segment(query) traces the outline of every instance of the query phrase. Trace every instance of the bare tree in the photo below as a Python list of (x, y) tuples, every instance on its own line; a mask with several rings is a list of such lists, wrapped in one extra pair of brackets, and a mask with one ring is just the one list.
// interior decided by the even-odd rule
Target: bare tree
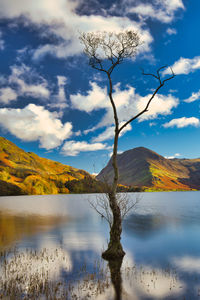
[[(109, 203), (109, 193), (105, 192), (106, 191), (104, 188), (104, 193), (100, 194), (97, 196), (95, 201), (93, 200), (89, 200), (90, 206), (103, 218), (107, 221), (110, 227), (110, 229), (112, 228), (113, 220), (113, 216)], [(130, 197), (129, 196), (127, 192), (123, 192), (125, 193), (117, 193), (116, 196), (117, 206), (118, 204), (121, 214), (121, 220), (123, 221), (126, 216), (134, 209), (139, 202), (141, 197), (138, 193), (135, 199)]]
[(112, 213), (110, 233), (110, 241), (108, 245), (108, 249), (102, 254), (103, 258), (108, 259), (120, 257), (123, 257), (125, 253), (120, 242), (122, 230), (122, 213), (121, 208), (117, 200), (117, 187), (119, 175), (118, 173), (117, 156), (118, 143), (119, 135), (125, 127), (143, 114), (148, 111), (150, 105), (154, 97), (167, 81), (171, 80), (175, 76), (173, 72), (168, 78), (162, 79), (161, 74), (161, 70), (167, 66), (162, 67), (157, 70), (156, 74), (152, 74), (143, 72), (143, 75), (153, 76), (158, 82), (158, 86), (152, 94), (143, 110), (138, 113), (128, 120), (122, 125), (120, 125), (115, 102), (113, 98), (113, 84), (111, 75), (114, 69), (124, 61), (124, 59), (134, 57), (141, 42), (140, 38), (137, 32), (130, 30), (119, 32), (120, 33), (108, 32), (99, 32), (81, 33), (80, 39), (84, 46), (84, 51), (89, 58), (89, 65), (93, 68), (106, 74), (108, 81), (108, 94), (111, 106), (112, 106), (115, 126), (114, 140), (112, 162), (114, 173), (113, 181), (108, 194), (109, 196), (109, 205)]

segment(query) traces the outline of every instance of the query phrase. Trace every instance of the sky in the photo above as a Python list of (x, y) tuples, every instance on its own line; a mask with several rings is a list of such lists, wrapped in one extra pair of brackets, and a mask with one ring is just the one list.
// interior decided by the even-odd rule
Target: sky
[(131, 30), (137, 32), (142, 42), (134, 58), (126, 59), (113, 72), (112, 76), (114, 88), (113, 95), (117, 107), (120, 123), (122, 124), (143, 109), (149, 98), (159, 84), (154, 77), (142, 75), (142, 68), (145, 72), (155, 74), (159, 67), (168, 66), (162, 73), (162, 79), (170, 76), (170, 66), (176, 76), (164, 86), (153, 100), (148, 112), (128, 126), (122, 133), (119, 142), (119, 153), (137, 147), (146, 147), (168, 158), (200, 158), (200, 115), (200, 36), (198, 31), (200, 27), (200, 1), (178, 0), (106, 0), (33, 0), (0, 0), (0, 55), (1, 59), (0, 78), (0, 135), (8, 139), (26, 151), (33, 152), (43, 157), (55, 160), (97, 174), (107, 163), (112, 152), (114, 130), (112, 111), (107, 93), (108, 83), (104, 74), (91, 68), (88, 63), (88, 58), (83, 52), (83, 46), (80, 42), (80, 33), (101, 31), (116, 32)]

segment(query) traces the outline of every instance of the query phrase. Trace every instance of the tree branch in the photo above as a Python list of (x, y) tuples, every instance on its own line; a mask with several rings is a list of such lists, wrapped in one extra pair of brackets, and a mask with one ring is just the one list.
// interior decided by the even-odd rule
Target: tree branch
[(154, 74), (148, 73), (144, 73), (143, 71), (143, 75), (151, 76), (155, 78), (159, 81), (159, 85), (154, 92), (148, 101), (146, 106), (143, 110), (133, 117), (126, 122), (120, 127), (118, 132), (120, 133), (126, 126), (139, 117), (143, 114), (148, 111), (148, 108), (151, 102), (160, 89), (160, 88), (164, 86), (165, 82), (170, 80), (174, 78), (176, 76), (171, 68), (172, 76), (169, 77), (161, 81), (160, 70), (166, 68), (166, 66), (163, 66), (157, 70), (157, 76)]

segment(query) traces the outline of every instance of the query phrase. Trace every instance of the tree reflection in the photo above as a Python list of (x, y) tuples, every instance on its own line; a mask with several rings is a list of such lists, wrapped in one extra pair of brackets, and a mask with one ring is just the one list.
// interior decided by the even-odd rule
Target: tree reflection
[(115, 293), (115, 300), (121, 300), (122, 298), (122, 283), (121, 268), (123, 260), (123, 257), (118, 257), (120, 258), (111, 259), (107, 259), (108, 263), (109, 271), (110, 269), (111, 280)]
[(120, 259), (111, 260), (108, 262), (109, 270), (110, 268), (111, 279), (115, 292), (115, 300), (121, 300), (122, 298), (122, 284), (121, 267), (123, 259), (124, 258), (118, 258)]

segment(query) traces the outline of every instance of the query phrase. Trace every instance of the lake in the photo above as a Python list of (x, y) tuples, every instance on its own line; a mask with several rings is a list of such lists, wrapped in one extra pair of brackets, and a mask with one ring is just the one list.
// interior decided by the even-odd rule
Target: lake
[[(90, 206), (89, 201), (95, 200), (97, 195), (92, 194), (88, 195), (63, 195), (0, 197), (0, 299), (84, 299), (107, 300), (116, 299), (114, 289), (111, 283), (110, 272), (106, 261), (101, 260), (101, 253), (106, 247), (109, 237), (109, 227), (105, 219), (99, 216)], [(121, 267), (122, 287), (122, 299), (200, 299), (200, 192), (158, 192), (156, 193), (131, 193), (127, 196), (135, 199), (139, 197), (139, 201), (133, 212), (125, 220), (123, 226), (122, 243), (126, 254)]]

